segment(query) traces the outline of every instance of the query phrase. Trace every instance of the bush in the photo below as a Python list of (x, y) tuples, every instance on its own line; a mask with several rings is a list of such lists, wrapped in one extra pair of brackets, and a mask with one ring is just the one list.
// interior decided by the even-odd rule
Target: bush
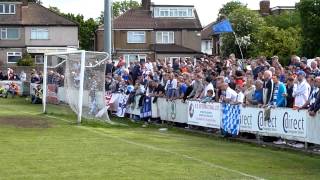
[(17, 66), (34, 66), (35, 64), (34, 60), (31, 56), (30, 54), (25, 54), (22, 59), (17, 62)]

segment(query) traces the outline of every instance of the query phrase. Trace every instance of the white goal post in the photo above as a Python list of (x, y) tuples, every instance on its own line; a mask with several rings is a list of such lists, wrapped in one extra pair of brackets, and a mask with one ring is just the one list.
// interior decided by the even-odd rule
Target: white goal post
[[(44, 57), (43, 82), (43, 95), (42, 99), (43, 105), (43, 113), (46, 113), (48, 109), (47, 105), (48, 99), (52, 94), (50, 91), (48, 94), (48, 86), (55, 86), (55, 89), (63, 90), (63, 98), (57, 96), (58, 101), (65, 101), (77, 115), (77, 123), (81, 123), (81, 117), (91, 118), (95, 118), (95, 114), (100, 110), (106, 106), (105, 101), (105, 63), (110, 57), (107, 53), (101, 52), (96, 52), (80, 50), (76, 50), (74, 51), (46, 53)], [(54, 75), (60, 78), (59, 87), (51, 78), (55, 79)], [(55, 70), (58, 68), (63, 69), (58, 72)]]

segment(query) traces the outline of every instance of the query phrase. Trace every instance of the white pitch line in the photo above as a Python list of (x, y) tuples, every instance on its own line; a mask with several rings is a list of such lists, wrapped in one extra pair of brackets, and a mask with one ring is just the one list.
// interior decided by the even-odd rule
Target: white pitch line
[(88, 127), (78, 126), (79, 128), (84, 129), (91, 132), (104, 136), (111, 138), (113, 138), (126, 143), (142, 147), (154, 150), (172, 154), (174, 155), (183, 157), (183, 158), (192, 160), (209, 166), (215, 168), (230, 172), (254, 179), (260, 180), (264, 180), (264, 178), (263, 178), (246, 173), (236, 170), (232, 169), (219, 165), (209, 162), (193, 157), (188, 155), (182, 154), (166, 149), (160, 148), (153, 146), (145, 144), (139, 143), (125, 139), (108, 134), (107, 135), (103, 129), (100, 129), (104, 132), (98, 131), (93, 130), (95, 129), (86, 128)]
[[(172, 154), (174, 155), (183, 157), (183, 158), (192, 160), (209, 166), (215, 168), (230, 172), (254, 179), (259, 180), (264, 180), (264, 178), (263, 178), (246, 173), (236, 170), (232, 169), (219, 165), (206, 161), (187, 155), (178, 153), (167, 149), (160, 148), (153, 146), (145, 144), (139, 143), (125, 139), (108, 134), (107, 135), (103, 129), (99, 129), (103, 131), (103, 132), (92, 129), (82, 126), (75, 126), (77, 127), (94, 133), (97, 134), (111, 138), (119, 140), (126, 143), (150, 149), (157, 151), (159, 151)], [(59, 120), (66, 122), (71, 122), (69, 120), (52, 116), (48, 115), (44, 115), (47, 117)], [(40, 115), (38, 114), (26, 112), (22, 112), (24, 113), (34, 115)]]

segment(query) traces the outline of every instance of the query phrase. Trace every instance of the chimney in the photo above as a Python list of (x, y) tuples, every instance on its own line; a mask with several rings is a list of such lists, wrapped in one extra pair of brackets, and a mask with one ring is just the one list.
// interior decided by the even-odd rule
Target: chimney
[(147, 10), (149, 10), (150, 12), (151, 4), (151, 0), (142, 0), (142, 9)]
[(263, 17), (264, 16), (270, 15), (270, 1), (268, 0), (261, 0), (260, 3), (260, 13)]
[(22, 0), (22, 6), (28, 6), (28, 0)]

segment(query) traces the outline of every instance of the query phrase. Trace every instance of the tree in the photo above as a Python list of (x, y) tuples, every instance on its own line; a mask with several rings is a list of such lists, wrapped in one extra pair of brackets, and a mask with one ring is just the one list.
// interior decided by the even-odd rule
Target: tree
[(301, 22), (300, 13), (297, 11), (286, 11), (284, 12), (283, 12), (279, 15), (273, 15), (267, 16), (266, 15), (265, 20), (268, 25), (269, 26), (273, 26), (277, 27), (281, 29), (287, 29), (291, 27), (299, 27), (301, 26)]
[(58, 7), (50, 6), (49, 5), (49, 10), (50, 10), (59, 14), (62, 14), (59, 8)]
[[(130, 9), (136, 9), (142, 6), (141, 5), (141, 4), (136, 1), (132, 0), (125, 0), (123, 1), (117, 1), (113, 2), (112, 7), (113, 13), (113, 17), (117, 17), (119, 16)], [(104, 22), (104, 11), (102, 11), (97, 19), (98, 24), (103, 24)]]
[(240, 8), (244, 8), (247, 6), (238, 1), (232, 1), (227, 3), (219, 10), (218, 18), (217, 21), (221, 21), (223, 19), (228, 18), (229, 15), (235, 10)]
[(320, 38), (319, 34), (320, 30), (320, 0), (302, 0), (298, 3), (297, 7), (300, 13), (302, 29), (302, 51), (303, 55), (310, 58), (312, 57), (319, 56), (320, 54)]
[[(251, 10), (245, 7), (240, 7), (229, 14), (229, 19), (232, 24), (235, 33), (237, 37), (245, 58), (255, 55), (253, 48), (256, 41), (254, 34), (255, 34), (261, 29), (267, 25), (264, 20), (258, 13)], [(222, 52), (223, 56), (227, 56), (232, 53), (235, 53), (237, 57), (241, 57), (238, 45), (237, 46), (236, 40), (233, 34), (229, 33), (221, 35), (222, 45)]]
[(300, 43), (301, 39), (300, 32), (300, 28), (294, 27), (290, 27), (286, 29), (281, 29), (277, 27), (273, 26), (266, 26), (258, 30), (254, 35), (255, 39), (254, 47), (252, 45), (251, 56), (258, 56), (262, 55), (270, 58), (275, 55), (279, 56), (281, 64), (289, 64), (290, 56), (294, 54), (299, 54), (301, 44)]

